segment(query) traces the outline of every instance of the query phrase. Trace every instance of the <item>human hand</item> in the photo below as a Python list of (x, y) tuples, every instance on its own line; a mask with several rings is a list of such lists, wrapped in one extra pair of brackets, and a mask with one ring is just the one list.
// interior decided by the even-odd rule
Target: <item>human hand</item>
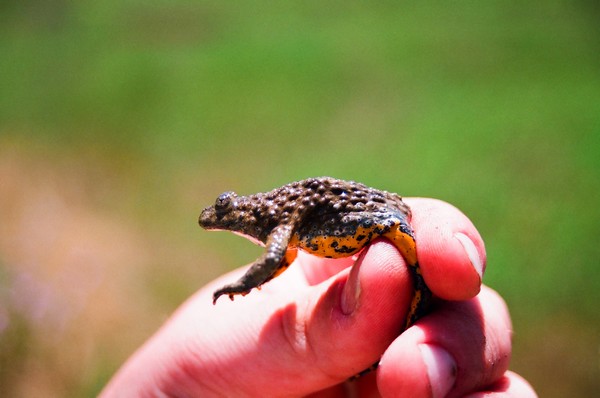
[[(200, 396), (205, 397), (282, 396), (341, 397), (345, 396), (422, 397), (536, 397), (535, 392), (521, 377), (507, 370), (511, 353), (511, 324), (507, 309), (501, 298), (488, 287), (480, 290), (486, 252), (478, 232), (464, 215), (448, 204), (430, 199), (406, 199), (413, 212), (412, 224), (417, 240), (419, 261), (426, 283), (439, 299), (430, 312), (401, 334), (412, 293), (412, 282), (404, 261), (394, 246), (384, 240), (377, 240), (356, 258), (329, 260), (300, 253), (292, 266), (280, 276), (247, 296), (233, 301), (223, 300), (212, 306), (211, 293), (226, 283), (237, 279), (247, 268), (239, 269), (212, 282), (190, 298), (154, 336), (130, 358), (105, 389), (101, 396)], [(346, 382), (349, 378), (379, 360), (380, 368), (353, 382)]]

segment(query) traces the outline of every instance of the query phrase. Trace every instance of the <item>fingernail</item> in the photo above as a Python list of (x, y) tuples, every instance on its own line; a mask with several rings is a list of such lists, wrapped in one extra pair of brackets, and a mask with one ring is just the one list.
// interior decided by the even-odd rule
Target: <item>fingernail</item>
[(456, 379), (456, 363), (453, 357), (445, 350), (438, 346), (426, 344), (420, 344), (419, 347), (422, 357), (427, 369), (428, 377), (432, 392), (432, 398), (441, 398), (447, 396), (454, 384)]
[(483, 277), (484, 266), (483, 262), (475, 245), (471, 239), (466, 235), (459, 232), (453, 236), (460, 242), (464, 249), (472, 265), (481, 278)]
[(344, 315), (351, 315), (357, 308), (361, 291), (359, 280), (359, 269), (365, 254), (366, 253), (362, 253), (351, 269), (342, 293), (341, 302), (341, 310)]

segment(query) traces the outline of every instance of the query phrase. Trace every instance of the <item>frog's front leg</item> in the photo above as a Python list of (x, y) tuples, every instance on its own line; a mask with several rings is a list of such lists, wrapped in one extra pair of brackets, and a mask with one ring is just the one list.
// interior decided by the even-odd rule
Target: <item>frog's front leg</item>
[(232, 301), (236, 294), (247, 295), (253, 288), (257, 288), (266, 282), (277, 276), (287, 268), (295, 258), (297, 253), (297, 249), (288, 249), (288, 245), (293, 231), (292, 225), (282, 225), (274, 228), (267, 240), (265, 247), (265, 251), (251, 266), (239, 280), (231, 284), (226, 285), (213, 293), (213, 305), (221, 295), (227, 294)]

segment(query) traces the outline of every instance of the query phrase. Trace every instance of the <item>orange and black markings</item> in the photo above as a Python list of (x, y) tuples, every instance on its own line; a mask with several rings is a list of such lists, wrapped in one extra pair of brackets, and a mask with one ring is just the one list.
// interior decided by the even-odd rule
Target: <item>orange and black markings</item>
[(227, 230), (244, 235), (264, 245), (265, 251), (239, 280), (214, 291), (213, 303), (222, 295), (228, 295), (232, 300), (235, 295), (245, 295), (282, 273), (294, 261), (298, 248), (320, 257), (333, 258), (349, 257), (363, 249), (377, 237), (387, 238), (397, 247), (407, 263), (413, 279), (415, 293), (406, 320), (407, 328), (425, 313), (432, 295), (424, 281), (417, 260), (416, 242), (410, 223), (411, 211), (398, 194), (371, 188), (363, 184), (326, 177), (320, 177), (294, 182), (268, 192), (239, 197), (235, 192), (225, 192), (217, 198), (214, 205), (204, 209), (199, 218), (199, 225), (208, 230)]

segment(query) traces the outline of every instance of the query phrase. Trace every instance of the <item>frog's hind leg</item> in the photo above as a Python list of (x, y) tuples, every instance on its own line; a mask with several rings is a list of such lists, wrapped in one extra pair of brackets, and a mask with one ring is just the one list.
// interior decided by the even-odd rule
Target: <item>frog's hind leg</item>
[(235, 294), (246, 295), (254, 288), (258, 288), (263, 284), (277, 276), (287, 268), (295, 258), (297, 253), (297, 249), (288, 249), (288, 245), (292, 232), (292, 227), (288, 225), (282, 225), (274, 229), (267, 240), (264, 253), (251, 266), (239, 280), (231, 284), (226, 285), (213, 293), (213, 305), (221, 295), (227, 294), (232, 301)]
[(405, 324), (405, 329), (409, 327), (425, 314), (429, 306), (431, 299), (431, 292), (425, 283), (417, 260), (416, 243), (413, 231), (403, 218), (400, 222), (384, 235), (394, 243), (404, 258), (407, 264), (413, 280), (414, 294), (409, 309)]
[(419, 264), (417, 263), (408, 266), (413, 280), (414, 293), (406, 319), (405, 326), (405, 330), (411, 326), (426, 313), (431, 302), (432, 294), (425, 282), (423, 278)]

